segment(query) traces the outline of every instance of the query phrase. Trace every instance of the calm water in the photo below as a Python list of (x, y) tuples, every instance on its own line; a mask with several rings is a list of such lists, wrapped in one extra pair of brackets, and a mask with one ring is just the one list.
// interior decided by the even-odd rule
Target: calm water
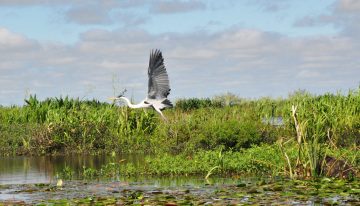
[[(55, 183), (58, 180), (57, 175), (66, 167), (70, 167), (74, 173), (74, 179), (80, 178), (76, 175), (82, 173), (83, 167), (100, 169), (102, 165), (106, 164), (110, 162), (114, 162), (114, 158), (109, 156), (88, 156), (74, 155), (72, 156), (59, 156), (51, 157), (53, 156), (39, 157), (0, 157), (0, 185), (19, 184), (51, 183)], [(204, 184), (204, 177), (168, 177), (152, 179), (141, 177), (134, 177), (130, 178), (126, 177), (119, 177), (118, 181), (125, 181), (134, 183), (139, 182), (143, 184), (156, 185), (175, 185), (192, 184), (190, 185)], [(126, 160), (126, 162), (132, 162), (135, 167), (144, 163), (145, 155), (121, 155), (116, 157), (115, 156), (115, 161)], [(225, 178), (216, 179), (216, 181), (220, 183), (232, 181), (231, 179)]]
[[(15, 200), (23, 201), (27, 203), (35, 203), (41, 200), (46, 199), (76, 198), (94, 195), (113, 195), (114, 191), (118, 194), (120, 190), (138, 190), (149, 191), (166, 188), (176, 188), (180, 187), (191, 188), (198, 188), (209, 183), (215, 185), (219, 185), (233, 183), (233, 180), (226, 178), (218, 178), (212, 179), (210, 183), (202, 177), (152, 177), (119, 177), (118, 179), (106, 180), (81, 181), (76, 175), (82, 172), (83, 166), (100, 169), (102, 165), (106, 164), (110, 162), (114, 162), (114, 158), (109, 156), (86, 156), (75, 155), (71, 156), (41, 157), (0, 157), (0, 201), (10, 201)], [(58, 180), (57, 175), (66, 167), (70, 167), (74, 173), (74, 178), (70, 181), (65, 179), (64, 184), (65, 191), (61, 189), (54, 192), (48, 192), (38, 189), (34, 190), (34, 184), (43, 183), (52, 185), (56, 185)], [(141, 155), (123, 155), (115, 157), (115, 161), (125, 160), (133, 163), (135, 167), (144, 163), (145, 156)]]
[(278, 116), (274, 117), (268, 117), (270, 118), (263, 117), (262, 119), (262, 123), (267, 124), (274, 126), (283, 126), (284, 124), (284, 119), (282, 117)]
[[(313, 192), (318, 190), (313, 187), (305, 188), (301, 187), (301, 194), (297, 185), (278, 179), (274, 179), (265, 184), (258, 184), (259, 179), (266, 180), (261, 177), (235, 179), (229, 178), (212, 178), (208, 181), (201, 177), (168, 176), (164, 177), (135, 177), (131, 178), (121, 177), (117, 179), (84, 181), (76, 177), (72, 180), (65, 180), (61, 187), (56, 187), (57, 179), (56, 174), (62, 171), (65, 167), (69, 167), (77, 174), (83, 170), (83, 166), (100, 169), (102, 165), (114, 161), (114, 158), (107, 156), (84, 156), (74, 155), (72, 156), (44, 157), (0, 157), (0, 205), (33, 204), (55, 200), (71, 200), (90, 197), (111, 197), (121, 201), (132, 201), (133, 194), (139, 193), (147, 200), (160, 204), (159, 198), (173, 197), (172, 201), (180, 201), (188, 199), (199, 202), (219, 205), (254, 204), (266, 205), (274, 203), (281, 205), (326, 205), (336, 202), (340, 205), (360, 204), (360, 199), (353, 194), (348, 193), (344, 196), (339, 196), (336, 190), (332, 189), (320, 196)], [(122, 155), (115, 158), (118, 162), (124, 158), (128, 162), (132, 162), (135, 166), (144, 164), (144, 155)], [(360, 190), (357, 185), (350, 185), (345, 187), (356, 189), (354, 191)], [(270, 189), (275, 186), (280, 186), (280, 190)], [(237, 188), (238, 182), (246, 184)], [(35, 183), (45, 183), (43, 186)]]
[[(78, 173), (77, 171), (82, 171), (83, 166), (99, 169), (104, 164), (114, 161), (114, 158), (107, 156), (89, 156), (73, 155), (71, 156), (58, 156), (52, 157), (48, 156), (44, 157), (0, 157), (0, 184), (20, 184), (43, 183), (50, 183), (57, 181), (56, 174), (62, 171), (66, 166), (71, 168), (75, 173), (75, 180)], [(127, 162), (132, 162), (136, 165), (142, 164), (144, 161), (144, 156), (140, 155), (122, 155), (116, 157), (116, 160), (126, 159)]]

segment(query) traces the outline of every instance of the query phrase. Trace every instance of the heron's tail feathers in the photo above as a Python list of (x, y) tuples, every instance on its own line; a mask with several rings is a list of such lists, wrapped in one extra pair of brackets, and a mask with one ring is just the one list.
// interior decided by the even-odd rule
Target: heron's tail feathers
[(173, 105), (170, 100), (166, 99), (163, 101), (162, 100), (162, 104), (164, 104), (166, 108), (172, 108), (173, 106)]

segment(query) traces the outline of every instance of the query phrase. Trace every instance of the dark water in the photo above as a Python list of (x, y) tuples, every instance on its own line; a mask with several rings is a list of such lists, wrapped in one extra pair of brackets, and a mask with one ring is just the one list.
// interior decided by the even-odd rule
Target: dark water
[[(46, 183), (51, 183), (57, 180), (56, 175), (60, 172), (66, 167), (70, 167), (76, 174), (83, 169), (83, 166), (99, 169), (102, 165), (114, 160), (114, 158), (107, 156), (89, 156), (74, 155), (70, 156), (59, 156), (51, 157), (53, 156), (33, 157), (0, 157), (0, 184), (23, 184)], [(134, 163), (138, 165), (144, 161), (144, 157), (139, 155), (122, 155), (115, 158), (119, 160), (125, 159)], [(75, 179), (77, 178), (75, 175)]]
[(263, 117), (262, 119), (262, 123), (267, 124), (274, 126), (283, 126), (284, 124), (284, 119), (282, 117), (278, 116), (274, 117)]
[[(81, 178), (77, 175), (82, 173), (83, 167), (89, 168), (100, 169), (102, 165), (123, 160), (133, 163), (135, 167), (144, 164), (145, 159), (145, 155), (120, 155), (115, 157), (107, 156), (89, 156), (74, 155), (70, 156), (56, 156), (28, 157), (21, 156), (15, 157), (0, 157), (0, 185), (21, 184), (56, 183), (59, 178), (58, 174), (62, 172), (66, 166), (74, 171), (73, 178), (75, 180)], [(204, 183), (204, 177), (159, 177), (155, 178), (143, 177), (118, 177), (117, 181), (142, 182), (153, 182), (150, 184), (163, 185), (171, 185), (190, 184), (195, 185)], [(228, 178), (214, 178), (221, 183), (232, 180)]]
[[(346, 205), (360, 205), (360, 188), (358, 182), (339, 182), (335, 180), (327, 180), (323, 183), (302, 182), (290, 181), (280, 178), (249, 177), (229, 178), (213, 177), (209, 180), (205, 180), (203, 176), (132, 177), (118, 177), (114, 179), (90, 180), (82, 180), (75, 174), (80, 174), (84, 166), (99, 169), (105, 164), (125, 159), (133, 163), (135, 167), (143, 164), (145, 157), (141, 155), (122, 155), (114, 157), (106, 156), (88, 156), (75, 155), (71, 156), (43, 157), (0, 157), (0, 205), (34, 204), (55, 201), (67, 201), (66, 205), (71, 204), (76, 206), (78, 199), (92, 197), (94, 202), (105, 204), (106, 198), (112, 198), (121, 205), (134, 204), (142, 204), (147, 201), (149, 205), (162, 205), (169, 201), (185, 204), (184, 202), (190, 202), (195, 205), (202, 204), (228, 205), (249, 204), (269, 205), (275, 203), (281, 205), (329, 205), (333, 204)], [(72, 180), (64, 180), (62, 186), (57, 186), (59, 172), (63, 171), (65, 167), (71, 168), (75, 175)]]
[[(144, 164), (145, 155), (120, 155), (115, 157), (105, 156), (89, 156), (73, 155), (71, 156), (23, 157), (0, 157), (0, 201), (23, 201), (26, 203), (35, 203), (44, 199), (73, 198), (84, 197), (94, 195), (112, 195), (114, 191), (125, 190), (137, 190), (150, 191), (162, 188), (178, 188), (182, 187), (197, 188), (208, 184), (217, 185), (230, 184), (234, 181), (230, 178), (217, 178), (205, 181), (204, 177), (188, 177), (184, 176), (158, 177), (119, 177), (115, 179), (111, 179), (84, 181), (75, 175), (81, 174), (83, 167), (99, 169), (103, 165), (111, 162), (125, 160), (133, 163), (135, 167)], [(62, 172), (65, 167), (69, 167), (74, 172), (72, 180), (63, 180), (63, 186), (66, 190), (60, 188), (53, 192), (46, 191), (37, 185), (42, 184), (46, 184), (48, 188), (56, 187), (57, 181), (61, 178), (57, 175)]]

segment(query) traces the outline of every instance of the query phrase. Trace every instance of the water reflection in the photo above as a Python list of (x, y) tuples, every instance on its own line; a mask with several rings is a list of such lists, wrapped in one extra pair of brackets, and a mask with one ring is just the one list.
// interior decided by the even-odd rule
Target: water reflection
[(76, 155), (70, 156), (53, 156), (31, 157), (26, 157), (22, 156), (18, 157), (0, 157), (0, 184), (19, 184), (42, 183), (51, 183), (56, 181), (56, 174), (62, 171), (66, 166), (71, 168), (75, 173), (75, 180), (77, 177), (78, 171), (82, 171), (84, 166), (99, 169), (103, 165), (113, 161), (119, 161), (125, 158), (127, 162), (132, 162), (135, 166), (143, 164), (144, 160), (144, 155), (121, 155), (114, 157), (103, 155), (92, 156)]
[(282, 117), (278, 116), (273, 116), (271, 117), (263, 117), (262, 119), (262, 123), (267, 124), (274, 126), (283, 126), (284, 124), (284, 119)]

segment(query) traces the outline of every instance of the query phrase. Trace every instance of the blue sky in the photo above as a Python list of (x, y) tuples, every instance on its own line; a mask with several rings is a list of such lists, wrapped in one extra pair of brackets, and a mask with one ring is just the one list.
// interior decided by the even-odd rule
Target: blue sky
[(145, 30), (153, 34), (160, 34), (166, 32), (171, 32), (182, 33), (203, 30), (210, 32), (214, 32), (234, 26), (257, 29), (272, 32), (277, 32), (285, 35), (294, 36), (325, 34), (333, 34), (337, 31), (330, 25), (324, 25), (319, 27), (309, 28), (301, 28), (292, 26), (295, 22), (305, 16), (313, 16), (321, 14), (326, 14), (334, 1), (330, 0), (308, 1), (279, 1), (270, 5), (261, 1), (240, 1), (207, 1), (201, 2), (209, 8), (200, 8), (194, 11), (153, 14), (148, 5), (132, 8), (116, 8), (107, 11), (109, 22), (89, 24), (79, 24), (75, 21), (71, 21), (63, 14), (72, 8), (71, 4), (48, 5), (36, 4), (26, 6), (26, 5), (17, 4), (3, 5), (0, 9), (1, 17), (0, 21), (1, 25), (14, 32), (24, 34), (28, 37), (43, 41), (59, 41), (65, 43), (75, 43), (79, 38), (80, 33), (90, 29), (99, 28), (111, 30), (122, 27), (126, 24), (121, 19), (117, 19), (118, 12), (127, 14), (133, 18), (138, 18), (145, 22), (138, 25), (125, 26), (140, 28)]
[(73, 97), (95, 98), (105, 102), (107, 97), (127, 87), (128, 93), (137, 101), (146, 96), (147, 86), (146, 70), (150, 50), (154, 48), (162, 49), (170, 79), (172, 92), (170, 97), (174, 99), (186, 97), (209, 97), (230, 92), (242, 97), (256, 98), (265, 96), (284, 97), (298, 89), (305, 89), (313, 93), (345, 91), (359, 87), (360, 70), (358, 57), (360, 53), (359, 25), (360, 19), (360, 1), (352, 0), (273, 0), (226, 0), (222, 1), (208, 0), (124, 0), (120, 1), (112, 0), (75, 1), (65, 0), (30, 0), (26, 1), (14, 0), (0, 0), (0, 105), (21, 104), (27, 95), (36, 93), (39, 98), (69, 95)]

